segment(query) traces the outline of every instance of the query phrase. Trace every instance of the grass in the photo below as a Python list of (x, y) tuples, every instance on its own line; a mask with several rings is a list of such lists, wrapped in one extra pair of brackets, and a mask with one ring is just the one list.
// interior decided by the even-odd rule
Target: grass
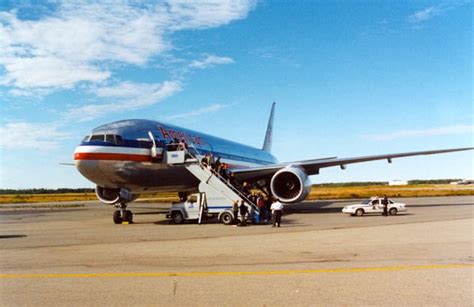
[(441, 184), (437, 185), (418, 185), (396, 186), (380, 186), (382, 185), (364, 186), (338, 187), (323, 187), (313, 186), (312, 190), (308, 198), (309, 200), (328, 199), (340, 199), (363, 198), (367, 198), (373, 196), (381, 196), (386, 195), (391, 198), (398, 197), (423, 197), (446, 196), (453, 196), (474, 195), (474, 186), (464, 186), (445, 184)]
[[(440, 184), (438, 185), (418, 185), (396, 186), (371, 185), (367, 186), (335, 187), (331, 187), (313, 186), (312, 190), (307, 200), (338, 199), (367, 198), (373, 196), (382, 196), (386, 194), (389, 197), (417, 197), (440, 196), (451, 196), (474, 195), (474, 185), (463, 186), (459, 185)], [(94, 193), (66, 193), (62, 194), (18, 194), (0, 195), (0, 204), (11, 204), (30, 203), (53, 202), (84, 201), (98, 200)], [(138, 201), (145, 202), (171, 202), (178, 201), (177, 193), (155, 193), (141, 195)]]

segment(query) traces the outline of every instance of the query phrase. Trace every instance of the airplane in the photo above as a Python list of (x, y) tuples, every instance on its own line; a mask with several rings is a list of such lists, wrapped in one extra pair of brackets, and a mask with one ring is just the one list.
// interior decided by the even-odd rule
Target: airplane
[(183, 165), (170, 165), (166, 160), (166, 155), (175, 142), (184, 141), (190, 154), (198, 160), (207, 154), (211, 154), (215, 159), (219, 158), (238, 183), (246, 182), (253, 186), (257, 186), (268, 194), (284, 203), (297, 203), (303, 201), (309, 194), (311, 187), (309, 176), (319, 174), (320, 169), (339, 166), (342, 170), (349, 164), (380, 160), (387, 160), (390, 164), (394, 158), (445, 153), (470, 150), (474, 147), (421, 151), (345, 158), (331, 157), (280, 163), (271, 153), (275, 107), (273, 102), (271, 109), (263, 145), (261, 149), (256, 148), (162, 122), (139, 119), (122, 120), (99, 126), (84, 138), (74, 152), (74, 160), (77, 170), (86, 178), (96, 184), (96, 196), (103, 203), (115, 206), (121, 210), (114, 211), (114, 222), (125, 220), (132, 220), (132, 213), (126, 209), (128, 203), (137, 199), (140, 194), (160, 192), (178, 192), (181, 199), (190, 193), (198, 192), (200, 180)]

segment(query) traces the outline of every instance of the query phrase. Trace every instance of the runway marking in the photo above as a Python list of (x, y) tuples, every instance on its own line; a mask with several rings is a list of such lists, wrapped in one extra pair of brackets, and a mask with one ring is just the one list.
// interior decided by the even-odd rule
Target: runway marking
[(232, 276), (255, 275), (281, 275), (304, 274), (337, 273), (372, 272), (397, 271), (440, 269), (474, 268), (474, 264), (435, 264), (431, 265), (396, 266), (388, 267), (379, 267), (345, 268), (323, 269), (297, 270), (254, 271), (237, 271), (215, 272), (163, 272), (119, 273), (81, 273), (59, 274), (0, 274), (0, 279), (12, 279), (57, 278), (103, 278), (126, 277), (195, 277), (218, 276)]

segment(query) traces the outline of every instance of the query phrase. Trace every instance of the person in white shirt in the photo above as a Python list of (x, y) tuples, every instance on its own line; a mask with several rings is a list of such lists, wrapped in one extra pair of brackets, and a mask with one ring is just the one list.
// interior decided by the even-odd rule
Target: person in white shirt
[(272, 218), (273, 222), (272, 227), (280, 227), (281, 222), (281, 218), (283, 210), (283, 204), (277, 199), (275, 199), (270, 208), (272, 212)]

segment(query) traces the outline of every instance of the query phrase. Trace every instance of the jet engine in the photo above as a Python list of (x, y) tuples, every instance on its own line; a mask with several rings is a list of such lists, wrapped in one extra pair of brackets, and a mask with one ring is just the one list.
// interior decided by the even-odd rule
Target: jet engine
[(96, 186), (95, 192), (98, 199), (103, 203), (112, 205), (114, 204), (123, 202), (126, 203), (130, 202), (136, 199), (140, 195), (136, 194), (133, 194), (126, 189), (122, 188), (107, 188)]
[(302, 201), (306, 198), (309, 193), (311, 188), (311, 184), (310, 180), (308, 176), (303, 169), (295, 166), (287, 166), (274, 174), (271, 180), (270, 184), (270, 188), (273, 196), (277, 197), (281, 202), (288, 203), (294, 203)]

